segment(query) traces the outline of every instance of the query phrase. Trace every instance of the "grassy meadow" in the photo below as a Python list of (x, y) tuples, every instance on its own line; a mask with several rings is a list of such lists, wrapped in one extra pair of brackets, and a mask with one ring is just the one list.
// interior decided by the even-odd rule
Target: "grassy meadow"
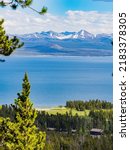
[[(69, 113), (72, 112), (72, 114), (74, 117), (77, 113), (79, 117), (80, 116), (88, 116), (90, 111), (91, 110), (78, 111), (75, 109), (68, 108), (63, 106), (62, 107), (58, 106), (57, 107), (47, 108), (35, 108), (39, 111), (44, 111), (50, 115), (53, 114), (51, 115), (56, 115), (58, 112), (58, 114), (62, 114), (63, 115), (67, 113), (65, 112)], [(104, 111), (110, 111), (113, 109), (101, 109)], [(96, 110), (94, 111), (98, 111), (100, 110)]]
[(77, 113), (79, 117), (80, 116), (83, 116), (88, 115), (90, 110), (80, 111), (75, 110), (77, 109), (71, 109), (66, 107), (62, 107), (58, 106), (60, 107), (46, 108), (41, 109), (37, 108), (38, 111), (44, 111), (50, 115), (51, 114), (56, 115), (58, 113), (64, 115), (62, 114), (66, 114), (66, 111), (68, 113), (72, 112), (72, 114), (74, 117)]

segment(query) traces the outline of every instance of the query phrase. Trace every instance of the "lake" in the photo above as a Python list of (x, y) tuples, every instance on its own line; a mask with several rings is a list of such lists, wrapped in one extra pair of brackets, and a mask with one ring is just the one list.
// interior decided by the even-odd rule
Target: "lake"
[(61, 105), (65, 105), (66, 100), (81, 100), (98, 99), (112, 101), (113, 90), (112, 85), (113, 87), (112, 70), (113, 68), (112, 57), (55, 57), (57, 56), (49, 57), (21, 57), (11, 56), (6, 58), (6, 62), (0, 64), (0, 104), (9, 104), (14, 102), (14, 98), (17, 98), (17, 93), (21, 91), (22, 81), (25, 72), (29, 73), (28, 74), (31, 85), (31, 92), (30, 97), (36, 107), (43, 107), (41, 106), (47, 107)]

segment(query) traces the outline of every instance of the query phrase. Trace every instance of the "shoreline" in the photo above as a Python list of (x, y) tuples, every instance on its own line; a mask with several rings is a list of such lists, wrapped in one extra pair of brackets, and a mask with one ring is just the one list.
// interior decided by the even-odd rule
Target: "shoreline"
[(54, 61), (52, 60), (57, 60), (58, 58), (60, 62), (60, 60), (65, 61), (81, 61), (96, 62), (109, 63), (113, 63), (113, 56), (67, 56), (51, 55), (13, 55), (9, 57), (6, 57), (2, 56), (1, 59), (5, 59), (6, 60), (5, 63), (8, 59), (9, 60), (16, 58), (17, 59), (21, 58), (38, 59), (38, 58), (41, 59), (46, 60), (46, 59)]
[[(112, 59), (113, 55), (83, 55), (85, 56), (79, 55), (80, 56), (72, 55), (50, 55), (49, 54), (47, 55), (42, 54), (44, 55), (41, 54), (37, 54), (33, 55), (35, 54), (30, 55), (32, 54), (27, 55), (29, 54), (25, 55), (27, 54), (23, 55), (17, 54), (13, 54), (9, 57), (41, 57), (46, 58), (55, 57), (59, 57), (64, 58), (62, 57), (74, 58), (78, 58), (82, 57), (80, 58), (84, 57), (82, 58), (87, 57), (91, 57), (89, 58), (93, 57), (97, 58), (98, 57), (103, 57), (101, 58), (106, 57), (111, 57)], [(2, 57), (4, 57), (3, 55)]]

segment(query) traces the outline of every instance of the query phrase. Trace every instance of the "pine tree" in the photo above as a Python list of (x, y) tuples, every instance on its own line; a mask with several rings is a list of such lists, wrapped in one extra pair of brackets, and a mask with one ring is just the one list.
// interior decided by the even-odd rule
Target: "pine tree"
[(0, 20), (0, 54), (5, 56), (9, 56), (14, 50), (21, 47), (22, 45), (23, 47), (23, 43), (20, 43), (19, 39), (15, 38), (17, 37), (15, 36), (11, 38), (8, 37), (10, 36), (7, 36), (5, 31), (3, 27), (4, 20), (2, 20), (4, 19)]
[[(5, 31), (3, 27), (4, 20), (2, 20), (4, 19), (0, 20), (0, 55), (9, 56), (12, 52), (18, 48), (22, 47), (23, 45), (24, 44), (19, 42), (21, 41), (15, 36), (11, 38), (8, 37), (10, 36), (7, 36)], [(31, 7), (31, 5), (33, 1), (34, 0), (11, 0), (5, 1), (7, 0), (4, 0), (0, 1), (0, 7), (4, 7), (9, 6), (13, 9), (17, 9), (18, 7), (27, 8), (27, 7), (36, 12), (40, 14), (45, 14), (47, 12), (47, 8), (43, 6), (41, 10), (42, 11), (39, 11)], [(5, 61), (1, 59), (0, 59), (1, 62)]]
[(15, 121), (13, 122), (11, 122), (9, 118), (4, 119), (1, 121), (0, 127), (1, 125), (0, 132), (1, 130), (0, 135), (1, 143), (5, 149), (10, 150), (44, 150), (45, 144), (45, 140), (46, 136), (45, 132), (40, 132), (34, 124), (34, 123), (37, 116), (37, 113), (35, 109), (33, 109), (33, 105), (29, 98), (30, 90), (30, 83), (29, 83), (27, 74), (25, 73), (22, 86), (22, 92), (20, 93), (18, 93), (18, 97), (15, 101), (15, 105), (13, 106), (16, 114), (15, 117)]

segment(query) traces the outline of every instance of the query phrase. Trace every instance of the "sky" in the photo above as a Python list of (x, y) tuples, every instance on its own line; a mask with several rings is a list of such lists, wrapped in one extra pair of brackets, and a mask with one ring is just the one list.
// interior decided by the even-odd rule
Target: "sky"
[(5, 21), (4, 25), (7, 32), (7, 33), (14, 34), (24, 34), (37, 32), (46, 31), (50, 31), (50, 30), (58, 32), (69, 31), (78, 31), (82, 29), (94, 34), (105, 33), (111, 34), (112, 32), (112, 16), (113, 4), (112, 0), (34, 0), (32, 6), (34, 8), (38, 10), (39, 10), (43, 7), (41, 6), (45, 6), (49, 9), (48, 10), (47, 14), (43, 15), (40, 15), (36, 13), (29, 9), (23, 9), (19, 8), (16, 10), (12, 10), (12, 9), (8, 7), (4, 8), (0, 8), (0, 18), (4, 18), (6, 20)]

